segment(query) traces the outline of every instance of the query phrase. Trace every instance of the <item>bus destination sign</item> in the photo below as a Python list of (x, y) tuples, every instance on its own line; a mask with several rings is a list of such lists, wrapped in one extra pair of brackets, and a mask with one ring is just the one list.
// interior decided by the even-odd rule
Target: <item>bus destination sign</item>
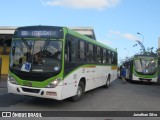
[[(53, 32), (51, 31), (47, 31), (41, 30), (43, 31), (21, 31), (21, 36), (52, 36)], [(54, 35), (55, 35), (55, 34), (54, 33)]]
[(18, 37), (39, 37), (46, 38), (50, 37), (55, 38), (62, 38), (63, 34), (62, 35), (62, 30), (21, 30), (17, 31), (16, 37), (17, 36)]

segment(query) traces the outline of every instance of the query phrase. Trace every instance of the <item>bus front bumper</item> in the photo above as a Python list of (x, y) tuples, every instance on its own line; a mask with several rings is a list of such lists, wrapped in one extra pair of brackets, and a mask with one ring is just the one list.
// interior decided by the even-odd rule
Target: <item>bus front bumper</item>
[(156, 83), (157, 82), (157, 78), (148, 78), (138, 77), (134, 75), (133, 76), (133, 81), (142, 81), (151, 82), (155, 82)]
[(61, 94), (62, 86), (58, 86), (55, 88), (37, 88), (24, 86), (13, 84), (8, 81), (7, 80), (8, 89), (8, 93), (10, 93), (22, 95), (32, 96), (36, 97), (47, 98), (58, 100), (62, 100)]

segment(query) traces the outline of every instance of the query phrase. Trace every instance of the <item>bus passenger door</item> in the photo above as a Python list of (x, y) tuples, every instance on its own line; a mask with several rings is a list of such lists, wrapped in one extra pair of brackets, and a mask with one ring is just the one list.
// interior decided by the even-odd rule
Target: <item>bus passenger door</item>
[(77, 54), (76, 45), (76, 42), (72, 37), (68, 36), (67, 39), (65, 49), (65, 76), (67, 74), (73, 70), (77, 67), (76, 60), (77, 56), (76, 58)]
[(132, 68), (133, 64), (133, 60), (131, 60), (130, 63), (130, 69), (129, 76), (129, 80), (132, 80), (132, 76), (133, 70), (132, 71), (133, 67)]
[(77, 78), (78, 74), (77, 71), (73, 71), (77, 68), (76, 59), (76, 40), (75, 42), (73, 38), (70, 37), (72, 36), (67, 36), (67, 38), (65, 48), (65, 59), (64, 74), (64, 84), (62, 92), (62, 99), (70, 97), (75, 95), (77, 90), (77, 86), (76, 85), (78, 81), (77, 82)]

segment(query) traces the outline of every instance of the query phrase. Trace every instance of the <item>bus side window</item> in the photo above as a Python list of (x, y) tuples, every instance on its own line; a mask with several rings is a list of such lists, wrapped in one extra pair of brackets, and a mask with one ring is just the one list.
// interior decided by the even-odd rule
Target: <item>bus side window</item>
[(100, 47), (97, 47), (97, 63), (101, 63), (101, 56)]
[(111, 64), (114, 64), (114, 60), (115, 54), (113, 51), (111, 54)]
[(103, 63), (103, 48), (100, 48), (100, 63)]
[(92, 63), (94, 63), (94, 59), (93, 50), (93, 45), (92, 44), (88, 44), (87, 55), (87, 62)]
[(107, 65), (109, 60), (108, 59), (108, 50), (106, 50), (106, 61)]
[[(72, 62), (73, 64), (76, 60), (76, 43), (75, 39), (70, 37), (70, 38), (67, 39), (66, 49), (65, 54), (65, 61)], [(67, 58), (66, 59), (66, 57), (67, 57)]]
[(106, 62), (106, 51), (107, 50), (103, 49), (103, 64), (107, 63)]
[(111, 57), (112, 53), (111, 55), (111, 51), (108, 51), (108, 57), (107, 55), (108, 60), (108, 64), (111, 64), (111, 59), (112, 61)]
[(69, 35), (67, 35), (66, 38), (65, 51), (65, 57), (64, 55), (65, 59), (65, 62), (70, 62), (71, 58), (70, 57), (70, 52), (71, 44), (70, 40), (71, 42), (70, 38), (71, 39)]
[(86, 41), (85, 46), (85, 62), (89, 62), (89, 45)]
[(98, 60), (97, 59), (97, 46), (95, 45), (93, 45), (93, 59), (95, 64)]
[(115, 53), (114, 60), (114, 64), (118, 65), (117, 64), (117, 53)]
[(84, 55), (85, 46), (83, 41), (78, 41), (78, 59), (80, 62), (84, 62), (84, 58), (85, 54)]

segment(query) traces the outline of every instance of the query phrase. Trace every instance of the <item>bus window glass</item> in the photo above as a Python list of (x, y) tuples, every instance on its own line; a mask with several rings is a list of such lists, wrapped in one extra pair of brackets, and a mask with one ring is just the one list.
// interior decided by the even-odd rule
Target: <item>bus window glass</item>
[(117, 53), (115, 53), (114, 58), (114, 64), (118, 65), (117, 64)]
[(100, 48), (100, 63), (103, 63), (103, 50), (104, 49)]
[(103, 63), (106, 63), (106, 51), (107, 50), (103, 49)]
[(97, 46), (95, 45), (93, 45), (93, 58), (95, 64), (97, 61)]
[(114, 60), (115, 56), (114, 52), (112, 52), (111, 59), (111, 64), (114, 64)]
[(100, 63), (101, 63), (101, 58), (100, 47), (97, 47), (97, 62)]
[(79, 57), (81, 62), (84, 62), (84, 50), (85, 46), (84, 48), (84, 42), (82, 41), (81, 40), (79, 46), (80, 44), (79, 48), (80, 48), (79, 54), (80, 56)]
[(107, 65), (109, 61), (108, 53), (108, 50), (106, 50), (106, 61)]
[(145, 74), (151, 74), (156, 72), (157, 66), (156, 61), (153, 59), (135, 59), (134, 64), (135, 66), (135, 70), (138, 72)]
[[(28, 72), (52, 72), (60, 70), (61, 66), (61, 53), (62, 45), (61, 41), (54, 41), (46, 40), (48, 41), (40, 40), (19, 40), (14, 40), (11, 46), (15, 48), (15, 54), (12, 54), (11, 57), (10, 67), (13, 69)], [(26, 67), (28, 64), (28, 68)]]
[(68, 42), (68, 47), (67, 45), (68, 49), (68, 53), (67, 51), (68, 55), (69, 62), (73, 63), (76, 62), (76, 43), (75, 39), (71, 41), (70, 39)]
[(89, 50), (87, 54), (87, 62), (95, 63), (94, 62), (93, 49), (93, 45), (91, 44), (89, 44)]
[(112, 55), (110, 51), (108, 51), (108, 64), (111, 64), (112, 59)]
[(26, 46), (24, 42), (20, 41), (15, 41), (12, 43), (12, 47), (13, 49), (14, 47), (14, 52), (12, 48), (12, 53), (13, 52), (15, 53), (11, 56), (10, 67), (14, 66), (18, 66), (18, 65), (23, 63), (27, 61), (28, 57), (27, 59), (28, 55), (27, 53), (30, 49), (31, 52), (30, 48), (26, 48), (29, 46)]

